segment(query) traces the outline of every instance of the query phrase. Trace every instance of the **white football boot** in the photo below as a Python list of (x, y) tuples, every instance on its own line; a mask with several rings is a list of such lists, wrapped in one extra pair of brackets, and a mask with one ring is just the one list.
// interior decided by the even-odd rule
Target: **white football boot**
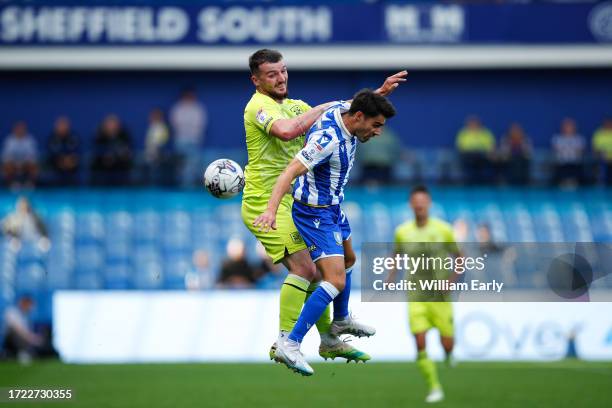
[(430, 391), (430, 392), (425, 399), (426, 404), (427, 403), (433, 403), (440, 402), (444, 400), (444, 394), (442, 389), (440, 388), (435, 388)]
[(277, 348), (275, 354), (276, 359), (284, 364), (289, 368), (295, 372), (307, 376), (313, 375), (314, 371), (310, 365), (306, 361), (300, 350), (300, 344), (294, 341), (288, 339), (277, 344)]
[(359, 322), (351, 315), (343, 320), (333, 320), (331, 325), (330, 334), (334, 336), (339, 336), (345, 334), (349, 334), (358, 337), (369, 337), (375, 334), (376, 332), (375, 328), (372, 327)]

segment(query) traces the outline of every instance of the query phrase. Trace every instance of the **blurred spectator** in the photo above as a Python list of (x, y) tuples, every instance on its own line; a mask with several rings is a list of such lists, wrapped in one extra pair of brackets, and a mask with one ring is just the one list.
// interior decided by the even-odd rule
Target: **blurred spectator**
[(215, 277), (210, 265), (208, 252), (202, 249), (196, 249), (193, 253), (192, 259), (193, 269), (187, 273), (185, 277), (185, 285), (188, 290), (204, 290), (213, 288), (215, 283)]
[(53, 173), (53, 184), (70, 185), (74, 185), (78, 183), (78, 171), (80, 159), (79, 154), (79, 140), (76, 134), (72, 131), (70, 120), (66, 117), (62, 116), (57, 119), (49, 139), (47, 148), (50, 167)]
[(170, 134), (168, 126), (165, 121), (164, 115), (161, 109), (155, 108), (149, 113), (149, 126), (146, 133), (144, 158), (147, 175), (147, 183), (157, 185), (162, 184), (167, 185), (173, 183), (173, 170), (170, 164), (171, 160), (169, 148), (170, 144)]
[(4, 322), (3, 345), (4, 355), (9, 358), (16, 358), (21, 364), (29, 364), (34, 356), (37, 348), (43, 345), (44, 339), (33, 331), (29, 319), (30, 313), (34, 306), (34, 301), (29, 295), (24, 295), (19, 298), (16, 305), (10, 306), (6, 308), (3, 318)]
[(461, 218), (457, 218), (453, 223), (453, 229), (455, 237), (458, 242), (467, 242), (471, 239), (470, 232), (470, 228), (468, 223), (465, 219)]
[(94, 142), (92, 168), (93, 181), (95, 185), (124, 185), (129, 183), (133, 157), (132, 156), (131, 140), (129, 134), (116, 115), (108, 115), (103, 121), (98, 130)]
[(612, 118), (606, 118), (603, 122), (602, 126), (597, 129), (593, 136), (592, 145), (593, 150), (598, 160), (602, 162), (604, 173), (604, 180), (606, 185), (612, 185)]
[(501, 251), (502, 249), (498, 244), (494, 242), (492, 234), (489, 225), (485, 223), (481, 223), (477, 228), (476, 233), (477, 242), (478, 241), (481, 253), (484, 254)]
[(577, 129), (576, 122), (571, 118), (566, 118), (561, 122), (560, 129), (560, 133), (553, 136), (552, 141), (552, 145), (555, 165), (554, 172), (554, 183), (567, 186), (573, 186), (584, 181), (583, 169), (584, 163), (585, 141), (583, 136), (577, 133)]
[(252, 287), (255, 281), (255, 271), (248, 262), (246, 256), (246, 248), (244, 243), (241, 239), (233, 238), (228, 241), (226, 249), (228, 259), (223, 262), (218, 282), (220, 287), (231, 288), (247, 288)]
[(393, 181), (392, 176), (393, 167), (397, 162), (402, 151), (402, 146), (396, 133), (391, 129), (387, 127), (380, 136), (373, 139), (359, 146), (359, 159), (362, 166), (362, 182), (370, 184), (388, 184)]
[(490, 182), (495, 178), (493, 164), (495, 145), (495, 139), (491, 131), (483, 127), (478, 117), (474, 116), (469, 116), (466, 120), (466, 124), (459, 132), (456, 139), (456, 146), (459, 152), (465, 179), (468, 184), (476, 184)]
[(14, 212), (8, 214), (2, 221), (2, 225), (3, 233), (12, 238), (14, 243), (19, 247), (22, 242), (28, 242), (36, 244), (41, 250), (46, 251), (50, 248), (47, 229), (42, 219), (33, 209), (29, 200), (25, 197), (19, 197), (16, 204), (16, 208)]
[(261, 242), (257, 241), (256, 248), (256, 252), (258, 259), (255, 269), (255, 274), (257, 281), (257, 287), (264, 289), (279, 289), (286, 277), (286, 271), (281, 264), (274, 264), (271, 257), (266, 252)]
[(5, 140), (2, 152), (2, 163), (3, 175), (7, 184), (11, 188), (20, 188), (23, 182), (28, 187), (34, 187), (38, 174), (38, 154), (36, 140), (28, 133), (27, 125), (24, 121), (20, 121), (14, 124), (12, 132)]
[(530, 139), (526, 136), (523, 129), (519, 123), (512, 123), (507, 134), (501, 139), (500, 154), (500, 159), (504, 168), (504, 175), (507, 182), (514, 185), (523, 185), (529, 183), (530, 164), (532, 153), (532, 147)]
[(198, 101), (196, 92), (192, 89), (185, 89), (180, 98), (172, 108), (170, 112), (170, 120), (173, 130), (175, 150), (178, 154), (180, 159), (180, 178), (182, 186), (192, 185), (199, 177), (201, 162), (201, 149), (207, 124), (207, 113), (203, 104)]

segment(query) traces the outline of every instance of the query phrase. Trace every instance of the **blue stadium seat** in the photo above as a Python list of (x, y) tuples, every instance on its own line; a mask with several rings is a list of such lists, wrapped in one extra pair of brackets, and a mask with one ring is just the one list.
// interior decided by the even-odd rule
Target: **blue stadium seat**
[(104, 284), (105, 289), (120, 289), (124, 290), (130, 288), (132, 273), (132, 269), (130, 263), (113, 263), (105, 266), (103, 274)]
[(72, 277), (73, 277), (74, 263), (66, 262), (68, 263), (64, 263), (60, 262), (48, 262), (46, 267), (47, 275), (47, 288), (51, 290), (66, 289), (71, 289), (73, 284)]
[(98, 243), (103, 239), (105, 234), (104, 225), (104, 221), (101, 213), (97, 211), (82, 213), (77, 215), (76, 236), (77, 243), (87, 244)]
[(115, 235), (130, 237), (133, 227), (133, 217), (129, 212), (125, 211), (116, 211), (110, 213), (106, 215), (105, 220), (105, 225), (106, 231)]
[(161, 263), (152, 260), (136, 265), (133, 275), (133, 286), (137, 289), (158, 289), (162, 288), (163, 282), (163, 273)]
[(134, 217), (134, 238), (137, 243), (150, 243), (157, 242), (161, 233), (160, 228), (160, 217), (157, 212), (151, 210), (147, 211), (136, 213)]
[(15, 280), (15, 287), (18, 292), (37, 292), (45, 289), (46, 285), (46, 272), (44, 266), (39, 263), (30, 263), (25, 266), (18, 269)]
[(185, 275), (191, 271), (191, 260), (187, 257), (170, 257), (164, 263), (164, 286), (169, 289), (185, 289)]
[(98, 271), (76, 269), (74, 280), (75, 288), (81, 290), (98, 290), (103, 288), (103, 285), (101, 277), (97, 272)]
[(133, 249), (132, 242), (124, 237), (112, 239), (112, 238), (107, 239), (105, 243), (105, 247), (106, 261), (124, 261), (128, 260), (133, 254)]
[(96, 245), (84, 245), (76, 247), (76, 268), (80, 270), (87, 270), (98, 271), (104, 264), (104, 254), (100, 246)]

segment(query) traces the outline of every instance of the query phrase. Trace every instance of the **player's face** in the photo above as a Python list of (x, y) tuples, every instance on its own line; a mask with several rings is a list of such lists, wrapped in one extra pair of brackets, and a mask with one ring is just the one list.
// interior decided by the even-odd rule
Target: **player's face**
[(430, 205), (431, 205), (431, 200), (430, 196), (426, 193), (422, 192), (414, 193), (410, 199), (410, 205), (415, 215), (415, 218), (420, 219), (424, 219), (428, 217)]
[(252, 80), (259, 91), (269, 96), (278, 101), (281, 101), (288, 97), (288, 73), (287, 68), (283, 60), (275, 63), (264, 63), (260, 65), (258, 73), (252, 76)]
[(379, 136), (382, 132), (386, 120), (384, 116), (380, 114), (374, 117), (367, 117), (360, 112), (357, 112), (356, 115), (358, 115), (356, 124), (355, 135), (360, 142), (364, 143), (370, 140), (371, 138)]

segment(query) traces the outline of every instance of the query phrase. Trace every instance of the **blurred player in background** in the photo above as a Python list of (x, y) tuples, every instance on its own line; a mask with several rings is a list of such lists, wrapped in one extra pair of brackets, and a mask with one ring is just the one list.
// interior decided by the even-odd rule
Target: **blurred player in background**
[[(245, 169), (245, 186), (242, 202), (242, 217), (245, 224), (264, 246), (274, 263), (282, 262), (290, 271), (281, 288), (280, 299), (280, 325), (279, 340), (283, 340), (294, 327), (305, 300), (317, 288), (317, 270), (310, 258), (304, 242), (297, 230), (291, 217), (293, 198), (284, 191), (280, 201), (275, 230), (265, 235), (252, 225), (256, 217), (265, 211), (276, 180), (304, 144), (304, 134), (331, 104), (327, 103), (312, 108), (304, 101), (288, 98), (288, 74), (286, 65), (281, 54), (276, 50), (260, 49), (249, 57), (250, 77), (257, 90), (245, 108), (244, 119), (248, 157), (248, 163)], [(330, 317), (328, 308), (316, 324), (322, 339), (319, 354), (325, 358), (340, 357), (364, 361), (370, 358), (330, 333)], [(403, 81), (408, 72), (403, 71), (388, 78), (377, 92), (387, 96)], [(275, 358), (276, 342), (270, 350), (270, 358)]]
[(304, 375), (312, 375), (314, 372), (300, 351), (300, 345), (307, 332), (321, 317), (332, 301), (334, 305), (334, 319), (331, 330), (332, 335), (351, 334), (361, 337), (374, 335), (375, 330), (352, 319), (348, 309), (351, 281), (351, 269), (355, 261), (355, 254), (352, 247), (351, 230), (348, 220), (340, 207), (344, 197), (343, 190), (347, 182), (354, 160), (358, 141), (364, 143), (372, 138), (380, 135), (387, 119), (395, 116), (395, 109), (385, 97), (370, 90), (364, 90), (356, 94), (352, 102), (340, 102), (332, 106), (310, 130), (306, 137), (306, 143), (277, 180), (265, 212), (254, 221), (253, 225), (266, 231), (277, 229), (277, 209), (294, 180), (298, 178), (293, 187), (294, 202), (292, 209), (293, 221), (307, 245), (311, 258), (323, 275), (323, 281), (306, 302), (297, 322), (288, 337), (279, 341), (276, 356), (290, 368)]
[[(437, 328), (440, 334), (441, 342), (446, 354), (446, 360), (449, 365), (453, 365), (452, 354), (454, 339), (453, 312), (449, 294), (438, 291), (418, 291), (410, 293), (409, 306), (408, 310), (410, 329), (415, 338), (417, 349), (417, 364), (429, 387), (429, 393), (426, 398), (425, 402), (438, 402), (444, 400), (444, 394), (439, 381), (435, 364), (427, 355), (426, 348), (426, 334), (432, 328)], [(443, 259), (449, 256), (456, 257), (461, 256), (455, 240), (452, 225), (429, 215), (432, 200), (428, 189), (423, 186), (417, 186), (410, 192), (410, 205), (414, 213), (414, 220), (405, 222), (396, 228), (394, 241), (397, 253), (413, 253), (417, 256), (424, 254), (429, 257), (434, 257)], [(449, 273), (445, 269), (440, 270), (420, 269), (411, 277), (418, 280), (439, 279), (450, 279)], [(389, 280), (394, 279), (390, 274)]]

